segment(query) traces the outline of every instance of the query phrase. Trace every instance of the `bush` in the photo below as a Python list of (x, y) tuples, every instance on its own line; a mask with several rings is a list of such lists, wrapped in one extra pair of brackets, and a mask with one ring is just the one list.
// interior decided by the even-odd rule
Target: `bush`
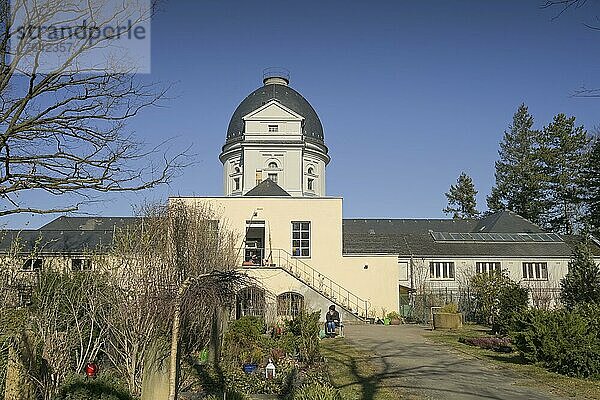
[(440, 308), (439, 312), (444, 313), (458, 313), (458, 305), (455, 303), (451, 303), (453, 302), (449, 303)]
[(549, 369), (564, 375), (587, 378), (600, 378), (600, 306), (587, 305), (570, 311), (566, 310), (556, 310), (552, 311), (532, 310), (523, 313), (517, 321), (515, 325), (516, 330), (513, 334), (515, 346), (527, 361), (533, 363), (541, 363)]
[(77, 376), (73, 375), (66, 379), (64, 384), (60, 387), (58, 395), (55, 399), (60, 400), (134, 400), (124, 385), (111, 375), (102, 375), (95, 379), (91, 380), (82, 376)]
[(486, 324), (491, 324), (493, 333), (507, 334), (510, 331), (516, 315), (527, 308), (528, 298), (528, 290), (504, 275), (499, 273), (491, 274), (477, 274), (471, 280), (471, 285), (475, 298), (476, 306), (475, 315), (477, 323)]
[(296, 336), (296, 342), (298, 346), (301, 360), (309, 365), (320, 360), (319, 345), (319, 332), (321, 328), (320, 320), (320, 311), (310, 313), (303, 310), (293, 319), (286, 322), (286, 329), (294, 335)]
[(388, 313), (386, 317), (390, 319), (391, 320), (400, 320), (402, 319), (399, 313), (395, 311), (391, 311), (393, 312)]
[(341, 400), (342, 398), (340, 393), (337, 389), (332, 387), (332, 386), (319, 383), (313, 383), (301, 387), (293, 393), (290, 400)]

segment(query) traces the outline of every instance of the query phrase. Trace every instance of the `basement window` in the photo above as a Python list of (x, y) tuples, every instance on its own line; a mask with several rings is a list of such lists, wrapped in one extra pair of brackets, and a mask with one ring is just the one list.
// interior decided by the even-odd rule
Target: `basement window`
[(287, 292), (277, 296), (277, 316), (286, 316), (297, 317), (304, 308), (304, 297), (300, 294), (292, 292)]

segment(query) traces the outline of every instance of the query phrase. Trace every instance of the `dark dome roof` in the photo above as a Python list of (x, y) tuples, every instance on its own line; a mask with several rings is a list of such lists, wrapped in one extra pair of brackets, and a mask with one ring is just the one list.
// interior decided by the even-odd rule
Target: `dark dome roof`
[(289, 86), (278, 84), (268, 84), (257, 89), (245, 98), (239, 105), (235, 111), (230, 121), (227, 133), (227, 141), (231, 141), (243, 135), (244, 124), (243, 117), (273, 99), (277, 100), (283, 105), (297, 113), (305, 118), (304, 122), (303, 131), (304, 135), (324, 142), (323, 129), (317, 113), (306, 99), (300, 94)]

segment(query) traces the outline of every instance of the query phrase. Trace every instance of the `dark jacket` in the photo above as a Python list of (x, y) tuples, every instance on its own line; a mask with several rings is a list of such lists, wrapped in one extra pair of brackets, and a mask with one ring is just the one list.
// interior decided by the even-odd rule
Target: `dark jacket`
[(340, 320), (340, 316), (338, 311), (336, 310), (331, 313), (328, 309), (328, 311), (326, 314), (326, 321), (329, 322), (339, 322)]

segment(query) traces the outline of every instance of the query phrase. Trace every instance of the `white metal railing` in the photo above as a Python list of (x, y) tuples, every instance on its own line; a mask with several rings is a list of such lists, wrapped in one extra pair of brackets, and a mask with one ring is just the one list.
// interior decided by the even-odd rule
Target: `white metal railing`
[(334, 280), (323, 274), (298, 258), (293, 256), (283, 249), (272, 249), (270, 253), (265, 255), (261, 248), (259, 254), (261, 255), (260, 259), (251, 262), (244, 257), (242, 266), (263, 267), (280, 267), (295, 277), (333, 302), (341, 306), (355, 315), (362, 318), (368, 318), (368, 301), (361, 298), (337, 283)]

